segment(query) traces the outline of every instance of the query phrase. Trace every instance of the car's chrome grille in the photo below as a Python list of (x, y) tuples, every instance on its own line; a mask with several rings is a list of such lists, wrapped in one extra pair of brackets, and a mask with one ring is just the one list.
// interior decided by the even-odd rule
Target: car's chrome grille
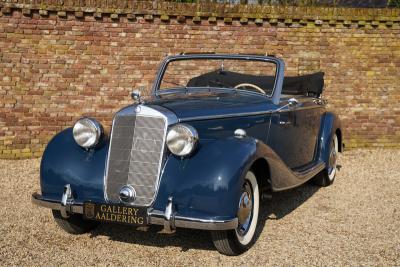
[(159, 175), (162, 161), (166, 131), (166, 120), (161, 114), (158, 116), (149, 116), (145, 114), (130, 114), (115, 116), (113, 125), (105, 184), (105, 189), (106, 199), (111, 202), (119, 202), (119, 191), (122, 186), (126, 185), (130, 185), (136, 190), (136, 198), (132, 205), (147, 206), (151, 204), (157, 191)]

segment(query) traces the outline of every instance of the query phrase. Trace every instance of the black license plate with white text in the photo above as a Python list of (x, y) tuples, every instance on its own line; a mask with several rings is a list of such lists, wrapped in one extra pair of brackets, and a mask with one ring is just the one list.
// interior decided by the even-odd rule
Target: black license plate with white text
[(93, 220), (104, 222), (115, 223), (138, 226), (143, 226), (147, 224), (147, 208), (134, 207), (119, 205), (88, 202), (85, 202), (83, 206), (83, 215), (84, 219)]

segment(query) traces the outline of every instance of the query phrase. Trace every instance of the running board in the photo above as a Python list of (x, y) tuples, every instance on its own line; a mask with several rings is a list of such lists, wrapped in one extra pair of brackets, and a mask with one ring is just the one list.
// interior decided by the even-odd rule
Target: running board
[[(294, 170), (289, 169), (284, 171), (281, 175), (279, 175), (282, 180), (276, 179), (275, 180), (277, 183), (273, 185), (273, 191), (281, 191), (291, 189), (301, 185), (305, 183), (314, 177), (323, 170), (326, 166), (324, 162), (320, 161), (306, 168)], [(282, 181), (280, 183), (277, 181)]]
[(306, 168), (297, 169), (293, 170), (294, 173), (299, 179), (304, 180), (308, 180), (315, 176), (316, 175), (325, 168), (325, 163), (323, 162), (318, 162)]

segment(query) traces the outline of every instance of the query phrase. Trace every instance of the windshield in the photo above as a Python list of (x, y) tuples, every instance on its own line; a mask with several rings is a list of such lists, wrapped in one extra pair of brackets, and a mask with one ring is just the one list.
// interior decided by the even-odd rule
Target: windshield
[(159, 88), (159, 94), (166, 90), (177, 89), (186, 89), (199, 88), (203, 89), (216, 88), (227, 88), (245, 90), (251, 91), (271, 96), (273, 92), (276, 77), (276, 63), (274, 62), (251, 59), (234, 59), (226, 58), (200, 59), (186, 58), (172, 61), (168, 63), (163, 75)]

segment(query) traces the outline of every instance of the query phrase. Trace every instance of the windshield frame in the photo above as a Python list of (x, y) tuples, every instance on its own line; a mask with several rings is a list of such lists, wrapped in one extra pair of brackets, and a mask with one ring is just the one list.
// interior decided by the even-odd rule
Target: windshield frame
[[(270, 95), (265, 94), (269, 99), (270, 97), (274, 104), (279, 104), (283, 81), (284, 71), (284, 63), (281, 59), (274, 57), (268, 56), (250, 55), (246, 55), (214, 54), (182, 54), (184, 55), (171, 56), (167, 57), (163, 62), (160, 67), (152, 90), (153, 95), (158, 98), (160, 93), (162, 94), (160, 88), (162, 80), (169, 64), (174, 61), (189, 60), (211, 59), (220, 60), (249, 60), (266, 62), (270, 63), (274, 63), (276, 66), (274, 86)], [(186, 89), (185, 87), (182, 87), (182, 91)], [(233, 88), (225, 88), (230, 89), (236, 90)], [(203, 88), (208, 89), (208, 86)]]

